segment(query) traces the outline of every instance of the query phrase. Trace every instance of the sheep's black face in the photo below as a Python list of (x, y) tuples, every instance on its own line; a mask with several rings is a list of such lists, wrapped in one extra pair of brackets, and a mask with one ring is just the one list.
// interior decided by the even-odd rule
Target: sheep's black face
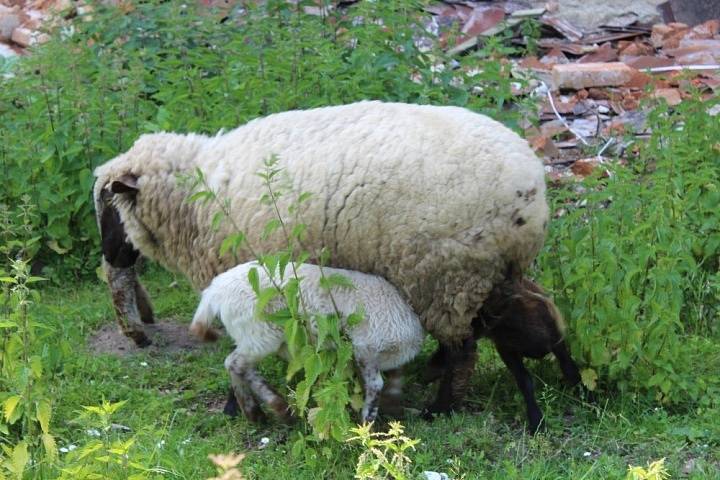
[(106, 261), (112, 266), (116, 268), (128, 268), (134, 265), (139, 255), (139, 253), (127, 239), (126, 234), (119, 213), (110, 201), (112, 194), (104, 190), (101, 197), (103, 208), (100, 217), (101, 242), (102, 252)]

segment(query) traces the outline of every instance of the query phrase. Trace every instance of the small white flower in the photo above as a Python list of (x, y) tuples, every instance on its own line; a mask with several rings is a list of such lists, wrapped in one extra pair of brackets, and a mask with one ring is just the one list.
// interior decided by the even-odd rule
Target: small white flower
[(268, 437), (261, 437), (259, 444), (260, 442), (259, 448), (264, 448), (269, 444), (270, 440)]
[(66, 447), (61, 447), (60, 446), (59, 451), (63, 453), (67, 453), (76, 449), (77, 447), (77, 446), (73, 444), (70, 444)]
[(148, 363), (143, 361), (144, 362), (140, 362), (140, 366), (145, 367), (149, 366), (148, 365)]
[(184, 445), (191, 443), (189, 442), (191, 442), (191, 438), (189, 437), (187, 438), (180, 443)]
[(166, 443), (165, 440), (160, 440), (156, 445), (156, 446), (158, 449), (162, 449)]
[(95, 437), (100, 437), (101, 435), (100, 431), (97, 430), (97, 429), (91, 428), (93, 429), (87, 429), (86, 432), (87, 435)]
[(587, 451), (583, 453), (583, 456), (586, 457), (590, 457), (592, 455), (591, 452)]

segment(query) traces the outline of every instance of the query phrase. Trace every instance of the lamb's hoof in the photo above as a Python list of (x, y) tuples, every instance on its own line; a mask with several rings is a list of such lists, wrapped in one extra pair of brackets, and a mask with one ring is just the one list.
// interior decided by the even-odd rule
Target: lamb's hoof
[(245, 416), (249, 422), (254, 423), (263, 423), (267, 421), (267, 416), (260, 407), (256, 405), (253, 407), (244, 411)]
[(228, 401), (225, 405), (223, 411), (224, 414), (232, 418), (238, 417), (239, 411), (238, 405), (236, 401)]
[(141, 321), (146, 324), (153, 324), (155, 323), (154, 316), (151, 312), (149, 315), (141, 315)]
[(132, 339), (138, 348), (145, 348), (151, 345), (152, 341), (147, 337), (145, 333), (141, 331), (132, 331), (125, 334)]

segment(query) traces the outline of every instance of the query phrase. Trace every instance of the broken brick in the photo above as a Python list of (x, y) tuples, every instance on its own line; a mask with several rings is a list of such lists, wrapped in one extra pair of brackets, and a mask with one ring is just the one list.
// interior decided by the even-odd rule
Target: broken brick
[(619, 86), (629, 82), (633, 75), (633, 69), (620, 62), (614, 62), (612, 63), (594, 63), (555, 65), (552, 70), (552, 77), (554, 86), (558, 89), (567, 88), (579, 89), (591, 87), (606, 86)]
[(668, 58), (652, 56), (641, 56), (639, 57), (624, 59), (623, 62), (633, 68), (640, 70), (651, 68), (658, 68), (671, 66), (675, 66), (675, 61)]
[(682, 100), (679, 90), (674, 88), (666, 88), (662, 89), (658, 89), (653, 92), (653, 98), (661, 98), (665, 99), (670, 106), (674, 106), (679, 104)]
[(653, 81), (651, 76), (638, 70), (634, 70), (632, 77), (629, 82), (627, 82), (625, 86), (629, 88), (633, 88), (642, 89)]
[(593, 52), (585, 55), (579, 59), (578, 58), (578, 63), (611, 62), (618, 60), (618, 55), (617, 50), (613, 48), (609, 42), (602, 44), (595, 52)]
[(620, 57), (635, 57), (649, 55), (653, 55), (654, 51), (653, 47), (643, 42), (639, 42), (634, 42), (629, 42), (628, 41), (629, 45), (619, 49), (618, 54), (619, 52)]
[(23, 27), (19, 27), (14, 29), (11, 40), (22, 47), (26, 47), (46, 42), (50, 39), (48, 35), (43, 33), (37, 32)]
[(573, 163), (570, 169), (576, 176), (585, 177), (590, 176), (599, 164), (597, 160), (588, 160), (578, 160)]
[(569, 60), (561, 50), (557, 48), (552, 48), (547, 54), (542, 57), (539, 61), (543, 64), (550, 66), (557, 64), (565, 64), (569, 63)]
[(670, 23), (668, 24), (657, 24), (652, 27), (651, 40), (652, 45), (656, 48), (677, 48), (681, 39), (689, 30), (688, 24), (680, 23)]

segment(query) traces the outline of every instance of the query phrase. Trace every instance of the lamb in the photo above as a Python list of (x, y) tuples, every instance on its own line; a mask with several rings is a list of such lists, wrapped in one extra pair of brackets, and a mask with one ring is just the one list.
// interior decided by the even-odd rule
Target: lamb
[[(425, 334), (418, 318), (404, 300), (396, 288), (380, 277), (357, 272), (325, 267), (323, 273), (317, 265), (299, 264), (296, 268), (300, 282), (301, 293), (305, 307), (310, 314), (335, 314), (334, 302), (343, 319), (362, 308), (364, 312), (364, 320), (356, 326), (343, 325), (343, 331), (347, 333), (352, 343), (355, 361), (363, 379), (365, 396), (361, 414), (364, 422), (373, 422), (377, 416), (379, 395), (383, 387), (381, 371), (396, 370), (419, 353)], [(283, 329), (279, 326), (259, 318), (255, 311), (256, 298), (247, 274), (253, 269), (257, 270), (261, 288), (271, 287), (271, 283), (265, 271), (255, 262), (248, 262), (237, 266), (217, 276), (204, 291), (190, 327), (191, 331), (202, 338), (211, 339), (216, 337), (211, 328), (212, 319), (219, 317), (237, 347), (225, 360), (225, 366), (230, 375), (235, 397), (241, 409), (249, 420), (256, 420), (263, 416), (256, 399), (267, 404), (281, 418), (288, 419), (288, 406), (284, 399), (275, 392), (255, 369), (255, 365), (265, 357), (280, 350), (285, 340)], [(339, 274), (351, 281), (354, 288), (334, 287), (331, 295), (320, 286), (321, 276)], [(284, 301), (277, 297), (270, 307), (271, 312), (285, 306)], [(286, 281), (278, 282), (281, 286), (286, 285)]]
[[(479, 315), (473, 320), (474, 340), (484, 337), (492, 340), (502, 360), (513, 375), (526, 403), (529, 432), (536, 433), (542, 425), (543, 414), (535, 398), (533, 381), (523, 362), (523, 357), (539, 359), (552, 352), (557, 359), (566, 381), (573, 387), (580, 384), (581, 378), (578, 368), (570, 354), (564, 339), (565, 325), (561, 314), (554, 303), (538, 284), (523, 276), (511, 265), (507, 279), (495, 287), (483, 305)], [(446, 361), (446, 354), (441, 347), (431, 359), (425, 377), (426, 381), (431, 381), (441, 375), (442, 367)], [(470, 348), (476, 348), (473, 341)]]
[[(314, 199), (305, 204), (302, 218), (307, 227), (304, 248), (315, 253), (325, 246), (331, 254), (330, 266), (382, 276), (397, 288), (420, 318), (423, 326), (448, 351), (442, 387), (451, 393), (432, 405), (431, 411), (450, 411), (464, 394), (476, 359), (466, 343), (473, 343), (473, 321), (493, 287), (503, 279), (507, 264), (513, 261), (523, 269), (531, 263), (544, 242), (548, 217), (543, 166), (524, 140), (499, 123), (463, 108), (365, 101), (349, 105), (285, 112), (258, 119), (218, 136), (163, 133), (141, 136), (131, 149), (95, 169), (94, 197), (99, 221), (104, 216), (117, 220), (106, 229), (127, 240), (138, 253), (187, 276), (198, 291), (206, 287), (214, 276), (252, 257), (248, 250), (219, 255), (220, 242), (232, 231), (228, 221), (218, 229), (212, 228), (213, 205), (187, 202), (189, 188), (178, 183), (176, 175), (202, 169), (212, 190), (229, 201), (234, 224), (245, 233), (249, 244), (259, 251), (276, 251), (285, 246), (281, 237), (264, 238), (261, 231), (273, 213), (258, 207), (258, 197), (265, 191), (257, 174), (266, 158), (276, 154), (294, 192), (311, 192)], [(103, 256), (117, 314), (124, 331), (140, 345), (150, 343), (142, 329), (141, 311), (151, 316), (151, 308), (130, 264), (117, 262), (117, 256), (104, 243)], [(293, 199), (289, 195), (279, 199), (282, 212)]]

